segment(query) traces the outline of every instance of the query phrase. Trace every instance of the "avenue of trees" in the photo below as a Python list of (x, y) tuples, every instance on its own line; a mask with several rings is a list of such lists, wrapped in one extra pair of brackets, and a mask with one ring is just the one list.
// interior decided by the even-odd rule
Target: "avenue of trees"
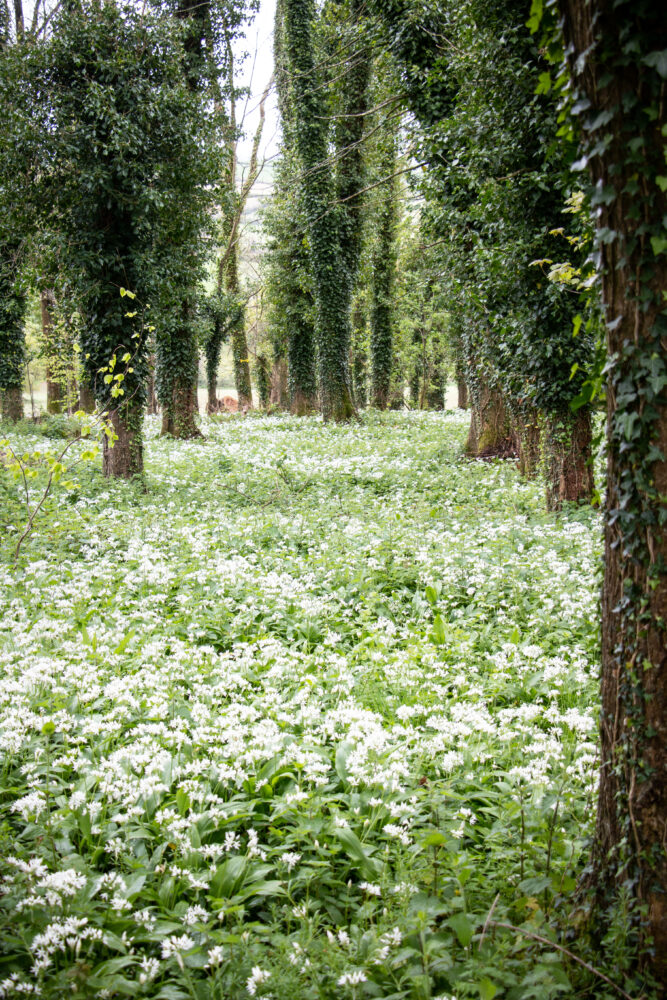
[[(447, 383), (455, 383), (471, 418), (467, 449), (471, 457), (517, 456), (522, 476), (545, 476), (547, 507), (556, 511), (568, 502), (604, 502), (605, 527), (602, 634), (601, 770), (596, 833), (586, 885), (591, 932), (600, 941), (624, 907), (641, 943), (640, 960), (663, 986), (667, 984), (667, 507), (667, 160), (667, 20), (660, 4), (646, 0), (474, 0), (277, 0), (274, 43), (281, 140), (272, 198), (263, 211), (262, 290), (251, 289), (242, 270), (242, 214), (258, 171), (259, 129), (251, 163), (240, 169), (236, 43), (255, 13), (245, 0), (71, 0), (30, 10), (0, 0), (0, 386), (3, 418), (22, 419), (26, 316), (31, 301), (40, 301), (50, 403), (105, 411), (113, 430), (104, 443), (104, 474), (130, 479), (143, 471), (142, 424), (147, 404), (161, 408), (163, 434), (197, 437), (197, 386), (200, 358), (206, 370), (209, 412), (217, 410), (216, 381), (222, 346), (231, 347), (239, 406), (289, 409), (296, 416), (320, 412), (325, 421), (357, 421), (365, 408), (444, 409)], [(594, 423), (606, 406), (606, 484), (593, 482)], [(266, 305), (251, 335), (250, 293)]]

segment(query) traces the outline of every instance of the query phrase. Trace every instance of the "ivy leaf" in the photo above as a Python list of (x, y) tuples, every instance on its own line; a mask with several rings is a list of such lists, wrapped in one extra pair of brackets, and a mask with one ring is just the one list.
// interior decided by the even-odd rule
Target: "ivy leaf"
[(549, 72), (540, 73), (536, 90), (536, 94), (547, 94), (550, 92), (552, 85), (551, 76)]
[(654, 255), (657, 256), (667, 252), (667, 237), (663, 236), (655, 236), (651, 238), (651, 245)]
[(659, 75), (664, 78), (667, 78), (667, 49), (658, 51), (654, 51), (645, 56), (642, 61), (647, 65), (656, 69)]
[(532, 0), (531, 5), (529, 18), (526, 24), (531, 33), (535, 33), (538, 29), (542, 19), (543, 13), (543, 0)]

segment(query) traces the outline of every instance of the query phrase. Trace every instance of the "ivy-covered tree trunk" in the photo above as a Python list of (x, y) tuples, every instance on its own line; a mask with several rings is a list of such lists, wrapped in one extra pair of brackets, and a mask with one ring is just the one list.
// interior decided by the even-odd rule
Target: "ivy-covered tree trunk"
[(47, 412), (51, 414), (61, 413), (64, 395), (61, 375), (56, 354), (56, 347), (53, 341), (54, 323), (53, 315), (55, 307), (55, 296), (52, 289), (44, 289), (40, 295), (40, 305), (42, 329), (42, 342), (44, 353), (46, 357), (46, 388)]
[(221, 348), (224, 340), (223, 325), (220, 318), (216, 317), (214, 321), (214, 327), (205, 345), (205, 355), (207, 390), (207, 401), (206, 412), (210, 414), (219, 411), (219, 402), (217, 396), (217, 380)]
[(260, 405), (262, 409), (267, 410), (269, 406), (270, 396), (270, 365), (267, 356), (263, 353), (259, 353), (256, 362), (256, 381)]
[(469, 399), (468, 386), (466, 376), (465, 365), (460, 355), (460, 351), (457, 351), (455, 366), (455, 371), (457, 390), (457, 408), (465, 410), (469, 409)]
[(464, 377), (457, 378), (457, 408), (467, 410), (468, 408), (468, 388)]
[(147, 411), (148, 415), (157, 415), (159, 405), (156, 390), (155, 369), (156, 359), (154, 354), (150, 354), (147, 359)]
[[(548, 510), (557, 510), (566, 502), (590, 502), (593, 490), (593, 477), (591, 447), (592, 436), (590, 411), (588, 407), (583, 407), (574, 414), (566, 411), (560, 415), (548, 414), (544, 421), (544, 444), (547, 506)], [(523, 446), (524, 465), (528, 465), (527, 447)]]
[(84, 371), (81, 376), (79, 384), (79, 390), (78, 405), (79, 409), (87, 413), (92, 413), (95, 408), (95, 394), (92, 385), (88, 376)]
[(13, 259), (17, 249), (4, 247), (3, 260), (0, 260), (0, 392), (3, 418), (15, 421), (22, 419), (24, 414), (22, 389), (23, 385), (25, 357), (24, 322), (26, 307), (25, 296), (16, 289)]
[[(328, 118), (326, 96), (316, 65), (312, 26), (314, 7), (312, 0), (284, 0), (286, 45), (292, 73), (295, 120), (295, 142), (302, 168), (303, 202), (309, 230), (312, 267), (317, 307), (317, 327), (320, 397), (324, 420), (345, 421), (355, 413), (349, 368), (349, 348), (351, 336), (350, 305), (361, 245), (361, 199), (357, 196), (363, 185), (361, 139), (370, 67), (369, 58), (358, 58), (346, 72), (341, 113), (338, 119), (335, 144), (346, 153), (339, 160), (334, 185), (329, 164)], [(352, 0), (352, 15), (356, 20), (361, 16), (362, 0)]]
[[(245, 323), (245, 310), (239, 307), (237, 320), (232, 324), (230, 331), (230, 340), (232, 351), (234, 375), (239, 406), (239, 410), (251, 409), (253, 405), (250, 371), (250, 362)], [(225, 269), (225, 291), (229, 296), (239, 297), (238, 244), (233, 238), (228, 247), (228, 254)]]
[(602, 664), (601, 767), (593, 870), (598, 905), (595, 917), (601, 937), (628, 897), (637, 905), (631, 911), (644, 943), (641, 963), (649, 967), (663, 994), (667, 987), (667, 680), (667, 498), (667, 243), (664, 226), (667, 203), (665, 168), (667, 18), (663, 7), (650, 0), (622, 4), (609, 0), (560, 0), (572, 76), (585, 112), (583, 135), (597, 213), (602, 254), (602, 289), (606, 313), (608, 354), (607, 417), (607, 484), (605, 518), (605, 554), (602, 605)]
[(380, 176), (391, 178), (382, 186), (376, 222), (377, 230), (372, 255), (371, 300), (370, 316), (371, 346), (372, 402), (375, 407), (383, 410), (388, 407), (392, 377), (393, 347), (393, 293), (395, 281), (396, 257), (395, 235), (397, 215), (397, 185), (394, 176), (396, 161), (396, 144), (394, 135), (390, 133), (385, 139), (379, 166)]
[(198, 366), (198, 351), (193, 322), (194, 305), (185, 297), (181, 303), (180, 321), (169, 328), (166, 323), (157, 339), (156, 381), (158, 399), (162, 408), (162, 422), (161, 433), (180, 439), (190, 439), (202, 436), (195, 419), (198, 413), (197, 390)]
[(317, 386), (314, 359), (313, 327), (307, 316), (303, 318), (303, 322), (299, 322), (300, 317), (295, 317), (288, 340), (287, 377), (291, 413), (298, 415), (304, 415), (315, 412), (318, 407)]
[(432, 344), (432, 356), (429, 368), (429, 382), (426, 394), (426, 402), (429, 409), (436, 410), (443, 410), (445, 405), (445, 395), (447, 380), (447, 364), (444, 349), (439, 337), (435, 337)]
[(110, 412), (109, 417), (116, 438), (112, 443), (105, 434), (103, 445), (103, 475), (130, 479), (143, 473), (142, 423), (143, 419), (143, 401), (129, 400)]
[(352, 311), (352, 367), (355, 402), (358, 408), (366, 408), (368, 401), (368, 354), (366, 314), (362, 294), (357, 294)]
[(292, 412), (299, 415), (317, 410), (319, 405), (317, 385), (315, 312), (312, 285), (310, 256), (295, 134), (296, 124), (288, 55), (285, 42), (284, 0), (277, 0), (274, 30), (274, 66), (283, 137), (283, 153), (277, 169), (273, 214), (268, 218), (271, 238), (269, 281), (273, 303), (271, 309), (271, 322), (274, 353), (280, 343), (281, 354), (286, 349), (290, 406)]
[(271, 372), (270, 389), (270, 405), (283, 410), (291, 409), (291, 399), (289, 389), (289, 376), (287, 359), (281, 353), (275, 353)]
[(510, 425), (509, 416), (505, 402), (499, 390), (490, 386), (485, 380), (480, 379), (471, 401), (471, 424), (466, 446), (466, 451), (470, 454), (476, 456), (507, 450), (510, 437)]
[(515, 443), (515, 449), (518, 455), (518, 470), (521, 476), (527, 479), (533, 479), (537, 474), (541, 455), (542, 421), (538, 412), (533, 407), (527, 406), (513, 413), (511, 424)]

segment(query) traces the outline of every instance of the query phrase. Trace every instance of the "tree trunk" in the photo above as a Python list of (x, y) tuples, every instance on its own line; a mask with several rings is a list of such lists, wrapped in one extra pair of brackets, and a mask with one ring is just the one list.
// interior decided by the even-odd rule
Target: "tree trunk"
[(467, 384), (464, 378), (461, 377), (457, 379), (457, 384), (458, 398), (457, 405), (459, 409), (468, 410), (468, 391)]
[(593, 476), (591, 454), (592, 435), (590, 409), (583, 407), (574, 414), (565, 413), (558, 416), (548, 415), (545, 420), (544, 443), (546, 474), (546, 490), (547, 510), (559, 510), (564, 502), (590, 502), (593, 490)]
[(84, 371), (79, 386), (79, 409), (87, 413), (92, 413), (95, 408), (95, 395), (89, 381), (87, 376)]
[[(315, 59), (310, 0), (284, 0), (286, 42), (292, 73), (296, 145), (303, 170), (303, 205), (308, 222), (312, 267), (317, 305), (317, 325), (320, 397), (324, 420), (346, 421), (356, 414), (349, 375), (350, 307), (360, 248), (363, 199), (355, 196), (363, 187), (361, 139), (371, 59), (358, 57), (346, 74), (344, 98), (336, 129), (336, 147), (346, 149), (346, 155), (338, 161), (336, 184), (332, 182), (327, 162), (329, 155), (327, 100)], [(361, 18), (362, 0), (352, 0), (352, 17)], [(333, 201), (340, 203), (338, 213), (330, 212)]]
[(256, 375), (257, 389), (261, 408), (267, 410), (269, 406), (271, 385), (270, 382), (270, 369), (268, 359), (264, 353), (257, 354)]
[(148, 415), (156, 415), (158, 411), (158, 401), (156, 392), (155, 371), (155, 356), (150, 354), (147, 365), (148, 369), (147, 382), (147, 411)]
[(172, 397), (169, 405), (163, 406), (163, 413), (161, 434), (168, 434), (179, 439), (190, 439), (199, 438), (203, 436), (196, 423), (195, 416), (198, 412), (197, 397), (197, 384), (188, 378), (174, 378), (172, 385)]
[(513, 421), (513, 426), (515, 442), (515, 449), (518, 455), (518, 470), (521, 476), (529, 480), (534, 479), (537, 474), (540, 460), (540, 451), (542, 434), (539, 413), (534, 410), (528, 410), (515, 417)]
[(12, 387), (5, 389), (2, 393), (2, 417), (7, 420), (18, 421), (23, 419), (24, 415), (23, 400), (23, 396), (21, 387)]
[(435, 355), (430, 382), (426, 397), (427, 405), (430, 410), (435, 410), (442, 411), (445, 407), (446, 376), (445, 371), (445, 363), (443, 355)]
[(665, 312), (667, 261), (663, 222), (667, 209), (664, 150), (666, 124), (664, 52), (667, 48), (667, 20), (662, 5), (643, 0), (627, 6), (608, 0), (559, 0), (576, 99), (586, 109), (582, 132), (593, 184), (602, 256), (602, 290), (607, 322), (607, 484), (605, 514), (605, 561), (602, 599), (601, 766), (593, 866), (597, 908), (593, 918), (601, 940), (612, 919), (627, 921), (628, 906), (643, 945), (639, 964), (650, 969), (662, 996), (667, 992), (667, 546), (665, 499), (667, 495), (667, 319)]
[(469, 454), (477, 456), (492, 455), (496, 453), (506, 454), (513, 451), (511, 440), (509, 416), (501, 394), (497, 389), (491, 389), (487, 382), (481, 382), (477, 400), (473, 399), (471, 411), (471, 423), (466, 448)]
[(103, 445), (103, 475), (129, 479), (143, 474), (143, 456), (142, 429), (143, 407), (131, 404), (123, 404), (109, 414), (109, 420), (117, 439), (111, 443), (105, 434)]
[[(299, 415), (315, 412), (318, 408), (317, 381), (315, 362), (315, 331), (308, 315), (304, 315), (302, 311), (295, 310), (289, 329), (287, 348), (288, 353), (285, 384), (288, 391), (288, 404), (292, 413)], [(280, 363), (284, 365), (284, 359)]]
[(286, 410), (290, 408), (288, 388), (288, 366), (285, 357), (275, 357), (271, 373), (270, 400), (270, 406), (278, 408), (282, 410)]
[(251, 409), (253, 405), (250, 372), (250, 361), (244, 321), (243, 319), (231, 329), (231, 339), (235, 382), (240, 409)]
[(352, 368), (355, 402), (358, 408), (366, 408), (368, 400), (368, 353), (366, 339), (366, 318), (362, 300), (358, 297), (352, 311)]
[[(239, 406), (239, 410), (251, 409), (253, 405), (250, 372), (250, 361), (245, 324), (245, 312), (241, 307), (238, 318), (231, 328), (230, 334), (235, 382)], [(229, 249), (225, 272), (225, 290), (230, 295), (237, 296), (239, 292), (238, 253), (237, 243), (233, 243)]]
[(206, 412), (209, 414), (218, 412), (219, 408), (219, 402), (217, 396), (217, 375), (215, 369), (211, 369), (207, 364), (207, 397)]
[[(377, 230), (372, 256), (371, 300), (370, 314), (372, 405), (382, 410), (387, 408), (390, 398), (393, 362), (393, 295), (396, 261), (395, 233), (398, 211), (396, 178), (384, 183), (376, 222)], [(392, 132), (383, 141), (384, 147), (380, 154), (379, 172), (382, 177), (391, 177), (396, 167), (396, 142)]]
[(57, 349), (53, 339), (53, 313), (55, 306), (55, 295), (51, 289), (44, 289), (40, 295), (40, 301), (43, 343), (47, 361), (46, 366), (46, 382), (47, 398), (46, 409), (49, 414), (56, 414), (62, 412), (63, 396), (62, 372), (58, 370), (62, 364), (62, 359), (57, 356)]

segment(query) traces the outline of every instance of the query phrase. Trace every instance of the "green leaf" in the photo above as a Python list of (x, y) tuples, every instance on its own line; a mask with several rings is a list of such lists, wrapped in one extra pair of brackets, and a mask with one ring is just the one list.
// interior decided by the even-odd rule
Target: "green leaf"
[(447, 638), (444, 623), (440, 615), (435, 615), (433, 623), (433, 628), (430, 637), (432, 642), (437, 645), (443, 645), (446, 641)]
[(472, 939), (474, 927), (464, 913), (459, 913), (448, 919), (447, 923), (454, 931), (460, 943), (463, 947), (467, 947)]
[(227, 898), (231, 897), (242, 883), (247, 864), (246, 858), (235, 856), (226, 860), (217, 870), (211, 881), (209, 890), (211, 895), (216, 897)]
[(642, 59), (643, 63), (655, 69), (662, 78), (667, 78), (667, 49), (658, 51), (657, 50), (650, 53)]
[(353, 743), (349, 741), (345, 741), (337, 747), (335, 758), (335, 770), (341, 781), (348, 782), (347, 760), (354, 747)]
[(124, 652), (128, 645), (131, 640), (135, 634), (135, 629), (131, 628), (127, 634), (123, 638), (119, 643), (114, 650), (114, 654), (120, 654)]
[(536, 94), (546, 94), (550, 92), (552, 86), (551, 75), (547, 70), (539, 75), (538, 82), (536, 89)]
[(492, 1000), (498, 994), (498, 988), (488, 977), (484, 977), (478, 984), (477, 988), (478, 988), (480, 996), (480, 1000)]
[(446, 836), (439, 831), (433, 831), (421, 840), (422, 847), (434, 847), (441, 846), (446, 843)]
[(340, 827), (335, 830), (336, 836), (341, 842), (347, 853), (353, 860), (357, 862), (363, 874), (370, 878), (375, 878), (378, 874), (378, 865), (370, 858), (356, 834), (348, 827)]
[(532, 0), (531, 5), (529, 18), (526, 24), (531, 33), (535, 33), (539, 29), (543, 14), (543, 0)]

